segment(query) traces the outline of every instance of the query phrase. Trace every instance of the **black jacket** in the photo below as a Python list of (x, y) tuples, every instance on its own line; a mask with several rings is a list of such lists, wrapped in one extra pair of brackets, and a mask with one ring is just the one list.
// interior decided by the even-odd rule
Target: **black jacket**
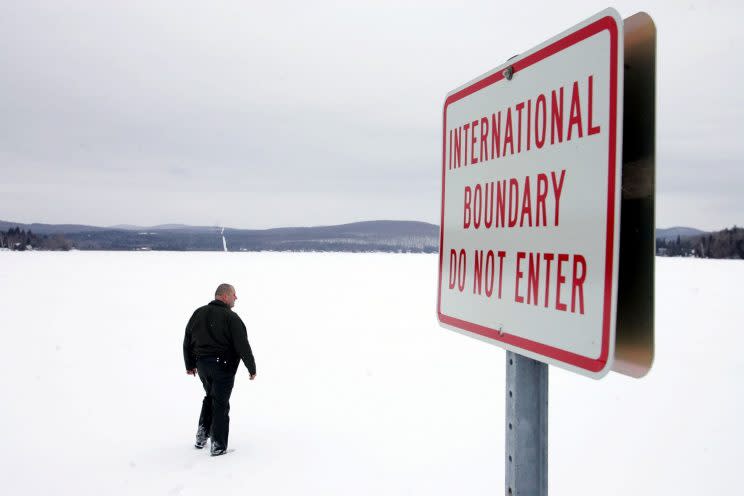
[(186, 327), (183, 349), (185, 363), (187, 371), (196, 368), (196, 360), (201, 357), (221, 357), (235, 364), (236, 369), (239, 358), (241, 358), (251, 375), (256, 374), (256, 366), (250, 345), (248, 341), (246, 328), (239, 316), (230, 309), (228, 305), (219, 300), (214, 300), (207, 305), (197, 309), (190, 319)]

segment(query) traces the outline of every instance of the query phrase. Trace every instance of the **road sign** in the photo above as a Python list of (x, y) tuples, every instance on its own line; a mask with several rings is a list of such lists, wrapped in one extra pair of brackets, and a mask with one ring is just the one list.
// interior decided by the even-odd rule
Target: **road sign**
[(438, 301), (438, 314), (441, 325), (486, 340), (523, 355), (598, 378), (611, 369), (614, 355), (619, 245), (623, 91), (623, 21), (614, 9), (608, 9), (448, 94), (443, 111), (442, 198)]

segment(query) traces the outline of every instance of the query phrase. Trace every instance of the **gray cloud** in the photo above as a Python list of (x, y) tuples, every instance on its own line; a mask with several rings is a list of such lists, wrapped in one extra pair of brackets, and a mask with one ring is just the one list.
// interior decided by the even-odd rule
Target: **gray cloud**
[[(216, 221), (238, 227), (331, 223), (374, 218), (407, 218), (439, 222), (441, 110), (445, 93), (605, 7), (592, 2), (498, 4), (484, 1), (452, 2), (226, 2), (216, 3), (159, 1), (115, 4), (87, 1), (21, 3), (0, 5), (0, 172), (0, 217), (19, 221), (156, 224), (165, 222), (212, 223)], [(744, 224), (744, 209), (737, 200), (744, 146), (738, 136), (744, 103), (741, 92), (742, 66), (738, 52), (744, 37), (736, 25), (743, 12), (737, 3), (715, 2), (684, 7), (663, 2), (621, 2), (616, 6), (624, 17), (647, 7), (659, 29), (657, 167), (659, 224)]]

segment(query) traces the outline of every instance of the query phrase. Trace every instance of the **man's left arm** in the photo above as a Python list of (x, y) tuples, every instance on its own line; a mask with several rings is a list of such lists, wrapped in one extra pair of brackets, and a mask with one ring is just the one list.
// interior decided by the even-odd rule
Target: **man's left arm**
[(234, 314), (230, 325), (234, 348), (244, 363), (249, 372), (251, 381), (256, 377), (256, 366), (251, 347), (248, 341), (246, 327), (238, 315)]

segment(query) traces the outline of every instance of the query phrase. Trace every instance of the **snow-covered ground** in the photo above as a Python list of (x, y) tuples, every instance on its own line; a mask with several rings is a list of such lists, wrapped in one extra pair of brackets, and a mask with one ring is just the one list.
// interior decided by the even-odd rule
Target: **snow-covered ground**
[[(504, 350), (438, 327), (435, 314), (436, 255), (104, 252), (1, 252), (0, 257), (1, 336), (0, 493), (10, 495), (204, 495), (501, 495), (504, 481)], [(739, 493), (744, 411), (743, 262), (657, 258), (656, 361), (649, 375), (640, 381), (612, 373), (600, 382), (550, 368), (549, 483), (551, 495), (686, 495)], [(256, 382), (241, 367), (232, 397), (230, 455), (214, 458), (191, 447), (203, 390), (197, 380), (185, 374), (181, 353), (184, 324), (194, 308), (209, 301), (218, 282), (234, 283), (239, 298), (235, 309), (247, 323), (258, 366)]]

